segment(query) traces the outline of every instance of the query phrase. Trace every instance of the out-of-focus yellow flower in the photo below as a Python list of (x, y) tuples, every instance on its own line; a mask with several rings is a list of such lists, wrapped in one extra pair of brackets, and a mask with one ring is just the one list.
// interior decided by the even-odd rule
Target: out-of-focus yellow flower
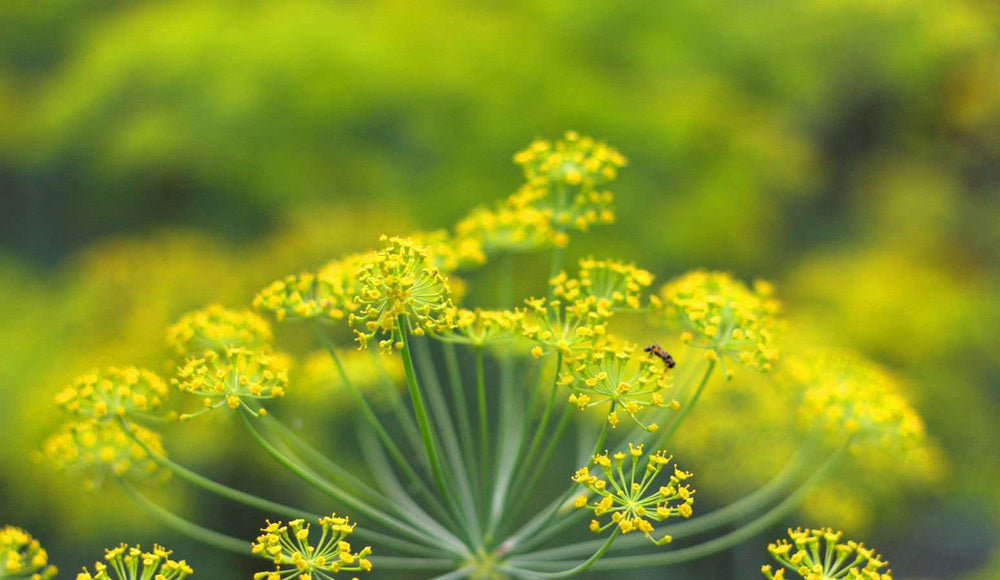
[(159, 408), (168, 394), (168, 389), (165, 381), (150, 371), (133, 367), (120, 368), (116, 367), (109, 367), (99, 371), (95, 369), (74, 379), (71, 384), (56, 396), (55, 402), (65, 410), (81, 418), (103, 420), (129, 416), (148, 416)]
[(116, 547), (105, 551), (105, 562), (95, 562), (94, 567), (95, 572), (91, 574), (85, 567), (75, 580), (180, 580), (192, 574), (194, 570), (183, 560), (177, 561), (170, 559), (172, 552), (155, 543), (152, 552), (143, 552), (141, 545), (131, 546), (123, 543)]
[(318, 521), (323, 531), (315, 547), (309, 541), (311, 524), (302, 519), (290, 520), (286, 526), (280, 521), (267, 523), (251, 547), (252, 553), (270, 560), (275, 564), (275, 570), (256, 573), (253, 580), (288, 580), (299, 578), (306, 580), (314, 578), (333, 578), (332, 574), (347, 571), (370, 571), (373, 563), (366, 557), (372, 553), (370, 546), (354, 553), (350, 544), (346, 539), (354, 531), (354, 526), (347, 517), (338, 517), (335, 513)]
[(179, 321), (167, 329), (166, 338), (168, 344), (178, 356), (196, 356), (208, 351), (220, 352), (231, 347), (254, 349), (270, 345), (273, 337), (270, 326), (264, 319), (250, 311), (244, 310), (239, 311), (227, 309), (216, 303), (202, 309), (185, 314)]
[(48, 556), (46, 550), (40, 546), (39, 542), (28, 533), (20, 528), (7, 525), (0, 528), (0, 579), (47, 580), (57, 574), (57, 567), (48, 564)]
[[(599, 519), (591, 520), (590, 529), (597, 534), (617, 525), (623, 535), (638, 530), (657, 546), (671, 542), (672, 537), (667, 534), (656, 540), (652, 535), (654, 528), (650, 520), (659, 522), (678, 515), (686, 518), (691, 517), (695, 491), (688, 485), (680, 483), (693, 476), (690, 472), (681, 471), (676, 465), (666, 484), (654, 489), (652, 485), (655, 479), (672, 458), (659, 451), (648, 456), (643, 467), (639, 463), (643, 455), (643, 446), (629, 443), (629, 453), (617, 452), (610, 459), (607, 454), (595, 455), (589, 465), (579, 469), (571, 479), (598, 497), (590, 503), (585, 495), (578, 496), (573, 504), (578, 508), (592, 509), (596, 518), (610, 515), (610, 521), (602, 524)], [(593, 466), (599, 467), (603, 473), (603, 478), (590, 473)], [(631, 464), (630, 469), (622, 470), (627, 456)], [(636, 481), (636, 470), (641, 470), (643, 476)]]
[(142, 479), (162, 478), (168, 474), (149, 455), (145, 446), (160, 456), (165, 454), (159, 435), (153, 432), (133, 424), (128, 425), (134, 437), (140, 440), (141, 444), (123, 430), (117, 422), (99, 422), (90, 420), (67, 423), (62, 430), (48, 438), (42, 445), (42, 457), (56, 469), (83, 473), (88, 487), (96, 487), (107, 477), (120, 477)]
[[(288, 404), (304, 403), (313, 408), (319, 406), (324, 412), (337, 413), (352, 408), (354, 399), (348, 395), (334, 360), (326, 350), (311, 352), (292, 373), (291, 381), (295, 386), (295, 396)], [(370, 400), (377, 403), (393, 396), (392, 390), (401, 388), (405, 375), (402, 361), (397, 357), (381, 357), (370, 350), (349, 349), (337, 349), (337, 356), (352, 384)]]
[(482, 347), (508, 342), (520, 336), (520, 326), (524, 316), (524, 310), (486, 310), (478, 308), (474, 310), (462, 309), (457, 311), (454, 329), (438, 336), (441, 341), (467, 344)]
[(563, 247), (567, 241), (565, 235), (561, 235), (552, 227), (550, 212), (531, 207), (513, 208), (502, 203), (491, 209), (482, 207), (472, 210), (467, 216), (457, 223), (455, 229), (460, 240), (473, 240), (488, 255), (503, 253), (522, 253), (556, 246)]
[[(773, 288), (766, 282), (757, 282), (752, 290), (727, 273), (696, 270), (668, 282), (659, 290), (659, 302), (666, 321), (683, 328), (682, 340), (693, 347), (707, 349), (706, 356), (709, 360), (720, 360), (725, 366), (725, 357), (731, 358), (754, 370), (769, 371), (779, 355), (773, 341), (779, 304), (773, 297)], [(731, 378), (733, 373), (726, 371), (726, 377)]]

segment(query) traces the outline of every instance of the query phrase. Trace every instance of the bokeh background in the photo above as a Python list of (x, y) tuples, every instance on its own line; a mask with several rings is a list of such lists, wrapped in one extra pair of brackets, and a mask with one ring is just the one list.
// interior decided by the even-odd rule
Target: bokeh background
[[(838, 345), (853, 347), (904, 377), (911, 398), (948, 463), (935, 483), (865, 502), (840, 522), (886, 554), (900, 578), (1000, 579), (1000, 428), (1000, 5), (988, 0), (811, 0), (767, 3), (702, 0), (603, 2), (584, 0), (461, 3), (440, 1), (218, 1), (8, 0), (0, 4), (0, 472), (0, 521), (31, 529), (68, 575), (121, 539), (172, 544), (205, 577), (226, 576), (243, 564), (159, 530), (112, 491), (88, 494), (32, 461), (32, 452), (60, 420), (51, 398), (70, 378), (95, 366), (137, 364), (163, 370), (163, 330), (185, 312), (213, 302), (240, 308), (270, 280), (373, 245), (378, 234), (449, 227), (469, 210), (513, 191), (522, 179), (510, 156), (535, 137), (556, 137), (569, 128), (604, 139), (630, 159), (616, 187), (618, 224), (574, 242), (572, 253), (634, 260), (663, 279), (701, 265), (774, 280), (794, 317)], [(242, 442), (213, 434), (211, 447), (191, 436), (189, 462), (219, 478), (282, 489), (283, 479), (258, 481), (265, 458), (234, 457)], [(765, 558), (764, 538), (706, 564), (635, 578), (754, 578)], [(260, 521), (172, 485), (159, 499), (204, 522), (251, 534)], [(702, 492), (709, 504), (727, 500), (722, 486)]]

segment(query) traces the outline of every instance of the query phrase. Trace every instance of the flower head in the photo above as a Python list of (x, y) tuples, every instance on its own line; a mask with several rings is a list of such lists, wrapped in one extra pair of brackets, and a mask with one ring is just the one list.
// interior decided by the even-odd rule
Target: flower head
[(216, 304), (186, 314), (167, 330), (167, 342), (178, 356), (199, 355), (206, 351), (221, 351), (229, 347), (257, 348), (269, 345), (273, 339), (271, 329), (267, 321), (252, 312), (245, 310), (239, 311), (227, 309)]
[(49, 437), (42, 445), (42, 456), (57, 469), (83, 473), (87, 479), (88, 486), (96, 487), (107, 477), (121, 477), (133, 479), (153, 479), (167, 475), (150, 456), (146, 448), (161, 456), (166, 455), (158, 434), (133, 424), (128, 426), (132, 433), (132, 437), (116, 422), (99, 422), (90, 420), (67, 423), (59, 432)]
[(65, 410), (81, 418), (101, 420), (105, 420), (128, 416), (142, 416), (151, 414), (159, 408), (168, 393), (167, 385), (160, 377), (149, 371), (133, 367), (120, 368), (116, 367), (109, 367), (102, 370), (93, 370), (74, 379), (71, 384), (56, 396), (55, 402)]
[(254, 574), (254, 580), (290, 580), (296, 578), (307, 580), (334, 580), (338, 572), (353, 571), (370, 571), (372, 567), (371, 561), (365, 557), (371, 554), (371, 547), (366, 547), (355, 553), (346, 538), (353, 532), (355, 524), (350, 523), (349, 518), (333, 515), (319, 519), (322, 532), (317, 544), (313, 546), (309, 539), (311, 524), (301, 519), (292, 520), (286, 525), (281, 522), (268, 522), (251, 547), (252, 553), (271, 560), (275, 565), (275, 570)]
[[(769, 283), (757, 282), (752, 290), (727, 273), (696, 270), (669, 282), (661, 288), (659, 302), (666, 319), (684, 329), (683, 340), (692, 346), (707, 349), (706, 358), (716, 361), (725, 355), (754, 370), (769, 371), (779, 355), (773, 341), (779, 303), (772, 296), (773, 290)], [(727, 372), (727, 378), (731, 378), (731, 372)]]
[(777, 562), (784, 567), (774, 571), (770, 565), (762, 566), (762, 573), (770, 580), (785, 580), (785, 569), (790, 570), (799, 577), (805, 580), (892, 580), (891, 571), (879, 572), (889, 564), (872, 550), (867, 548), (863, 544), (852, 541), (840, 543), (842, 532), (834, 532), (831, 528), (807, 529), (796, 528), (787, 530), (792, 542), (783, 539), (768, 545), (768, 551)]
[(570, 403), (578, 406), (582, 410), (590, 407), (611, 403), (608, 420), (613, 427), (617, 425), (620, 412), (624, 412), (641, 427), (649, 431), (656, 431), (656, 423), (646, 423), (637, 416), (645, 407), (677, 408), (678, 403), (672, 400), (668, 402), (661, 392), (672, 385), (672, 374), (667, 372), (662, 364), (638, 351), (635, 345), (627, 343), (618, 348), (603, 345), (597, 346), (568, 362), (568, 371), (560, 374), (559, 383), (567, 386), (573, 391), (569, 398)]
[(506, 252), (510, 253), (527, 252), (545, 248), (565, 246), (568, 240), (564, 234), (559, 234), (551, 225), (551, 212), (533, 207), (511, 207), (501, 202), (495, 209), (477, 208), (456, 224), (455, 230), (461, 240), (476, 240), (477, 244), (488, 256)]
[(48, 556), (46, 550), (41, 547), (38, 541), (25, 531), (19, 528), (7, 525), (0, 528), (0, 579), (48, 580), (57, 574), (57, 568), (48, 564)]
[(382, 236), (383, 249), (375, 253), (372, 259), (363, 265), (358, 275), (360, 284), (357, 296), (359, 312), (350, 316), (349, 320), (355, 331), (362, 346), (377, 335), (388, 336), (379, 343), (383, 350), (391, 349), (406, 329), (400, 327), (401, 322), (417, 335), (428, 331), (441, 332), (452, 327), (455, 309), (447, 281), (439, 270), (431, 264), (426, 250), (407, 239)]
[[(579, 469), (571, 479), (598, 497), (592, 502), (588, 502), (586, 494), (578, 496), (575, 501), (575, 507), (592, 510), (597, 519), (591, 520), (590, 529), (597, 534), (615, 525), (625, 534), (638, 530), (657, 546), (670, 542), (672, 538), (667, 534), (656, 540), (652, 535), (654, 527), (650, 521), (660, 522), (674, 516), (691, 517), (695, 491), (682, 482), (693, 475), (675, 467), (666, 484), (652, 490), (653, 482), (672, 458), (659, 451), (647, 456), (644, 467), (639, 465), (643, 454), (643, 446), (629, 444), (629, 453), (618, 452), (609, 458), (607, 454), (595, 455), (589, 465)], [(599, 467), (604, 477), (590, 474), (593, 466)], [(602, 523), (599, 518), (609, 514), (609, 521)], [(628, 469), (623, 468), (626, 458), (630, 464)], [(637, 480), (635, 475), (641, 469), (641, 478)]]
[(317, 273), (306, 272), (296, 275), (290, 275), (274, 282), (259, 292), (253, 299), (253, 306), (258, 309), (272, 312), (278, 321), (289, 320), (316, 319), (328, 323), (340, 321), (357, 306), (353, 299), (358, 284), (357, 275), (362, 262), (367, 258), (368, 254), (356, 254), (337, 260), (326, 265)]
[(192, 574), (193, 570), (184, 560), (176, 561), (168, 558), (173, 552), (155, 544), (151, 552), (143, 552), (140, 545), (132, 546), (122, 543), (118, 547), (105, 550), (105, 562), (95, 562), (94, 567), (95, 572), (91, 574), (85, 567), (77, 576), (77, 580), (180, 580)]
[(924, 439), (923, 421), (908, 403), (894, 377), (881, 367), (847, 351), (829, 349), (811, 352), (808, 356), (790, 358), (785, 366), (788, 376), (804, 390), (800, 417), (803, 424), (814, 428), (818, 427), (838, 439), (846, 435), (855, 443), (868, 441), (888, 445), (921, 443)]
[(470, 269), (483, 265), (486, 261), (486, 256), (483, 251), (482, 240), (474, 236), (466, 236), (452, 237), (444, 229), (431, 232), (418, 232), (409, 236), (415, 244), (426, 249), (428, 260), (431, 266), (439, 270), (443, 273), (450, 273), (460, 270)]
[(443, 341), (466, 344), (481, 347), (510, 341), (519, 335), (520, 325), (525, 313), (521, 310), (484, 310), (477, 307), (475, 310), (461, 309), (457, 311), (454, 329), (438, 337)]
[(651, 285), (654, 276), (649, 272), (638, 268), (632, 264), (611, 260), (596, 260), (592, 258), (580, 259), (578, 277), (570, 280), (564, 272), (552, 281), (555, 296), (574, 300), (580, 294), (596, 298), (599, 311), (618, 310), (638, 310), (641, 306), (640, 301), (643, 290)]
[(182, 415), (182, 420), (224, 405), (234, 410), (243, 407), (255, 414), (266, 412), (263, 408), (259, 409), (247, 404), (248, 400), (256, 401), (283, 396), (288, 382), (287, 365), (283, 358), (266, 353), (242, 348), (229, 348), (220, 353), (210, 351), (199, 357), (189, 358), (171, 381), (179, 390), (203, 397), (204, 409), (198, 413)]
[(564, 139), (552, 143), (545, 140), (536, 140), (527, 148), (514, 155), (514, 162), (522, 167), (525, 177), (530, 183), (542, 185), (556, 183), (578, 186), (587, 189), (614, 180), (617, 176), (617, 171), (626, 164), (626, 159), (614, 149), (589, 137), (582, 137), (574, 131), (569, 131), (564, 135)]

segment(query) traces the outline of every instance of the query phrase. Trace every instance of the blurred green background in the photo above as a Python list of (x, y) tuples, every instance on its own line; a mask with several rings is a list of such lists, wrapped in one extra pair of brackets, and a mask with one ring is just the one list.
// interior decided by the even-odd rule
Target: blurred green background
[[(865, 541), (883, 550), (900, 578), (1000, 579), (1000, 428), (1000, 6), (993, 1), (807, 0), (798, 2), (644, 1), (403, 2), (8, 0), (0, 4), (0, 387), (0, 521), (30, 529), (68, 574), (119, 540), (172, 543), (204, 577), (240, 564), (154, 529), (112, 492), (89, 496), (31, 462), (31, 452), (61, 419), (50, 399), (68, 379), (94, 366), (140, 364), (163, 371), (163, 330), (185, 312), (212, 302), (240, 308), (271, 279), (374, 244), (377, 234), (449, 227), (475, 205), (492, 202), (518, 187), (521, 177), (510, 156), (535, 137), (556, 137), (569, 128), (597, 137), (622, 151), (631, 162), (616, 185), (618, 224), (574, 241), (572, 252), (634, 260), (663, 279), (700, 265), (775, 280), (789, 311), (835, 343), (858, 349), (907, 379), (912, 399), (948, 458), (948, 475), (933, 487), (899, 497), (895, 506), (875, 505), (861, 521)], [(674, 578), (758, 576), (767, 537), (712, 562), (674, 572)], [(162, 502), (233, 530), (254, 530), (260, 523), (196, 496), (166, 490)], [(258, 468), (252, 461), (225, 466), (232, 443), (222, 438), (198, 467), (234, 481)]]

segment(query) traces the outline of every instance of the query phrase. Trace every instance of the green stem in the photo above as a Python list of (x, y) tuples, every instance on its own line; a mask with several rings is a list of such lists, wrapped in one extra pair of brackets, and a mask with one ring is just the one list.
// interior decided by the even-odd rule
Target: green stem
[(471, 487), (471, 481), (467, 471), (474, 470), (474, 465), (470, 464), (468, 469), (463, 459), (457, 436), (433, 361), (427, 340), (417, 340), (412, 343), (417, 362), (420, 366), (432, 415), (437, 419), (450, 471), (445, 472), (449, 488), (457, 488), (462, 509), (465, 515), (463, 522), (470, 531), (470, 538), (478, 549), (482, 536), (478, 511)]
[(475, 355), (477, 396), (478, 406), (480, 449), (480, 456), (479, 460), (481, 471), (480, 476), (482, 481), (489, 481), (490, 448), (489, 441), (489, 426), (487, 416), (487, 403), (485, 385), (484, 358), (484, 349), (476, 346)]
[(139, 505), (151, 515), (165, 525), (191, 538), (217, 548), (237, 553), (245, 556), (250, 554), (250, 546), (251, 542), (214, 531), (195, 524), (154, 503), (147, 498), (130, 483), (123, 479), (117, 479), (121, 486)]
[(455, 560), (440, 558), (412, 558), (388, 556), (371, 556), (370, 559), (374, 568), (380, 569), (399, 570), (446, 570), (455, 566)]
[[(374, 430), (394, 461), (403, 471), (409, 479), (416, 492), (421, 494), (433, 508), (444, 514), (444, 509), (438, 501), (429, 491), (423, 481), (413, 468), (392, 439), (362, 394), (352, 382), (346, 372), (335, 349), (317, 322), (315, 329), (318, 337), (329, 353), (337, 368), (343, 382), (348, 388), (362, 412), (364, 419)], [(412, 364), (407, 356), (403, 361), (410, 366), (408, 371), (412, 373)]]
[(476, 463), (474, 456), (474, 442), (469, 414), (469, 410), (457, 357), (455, 344), (451, 343), (442, 343), (450, 391), (454, 401), (461, 440), (461, 444), (466, 464), (470, 467), (468, 471), (473, 478), (472, 484), (474, 489), (482, 489), (478, 474), (473, 467)]
[[(557, 354), (555, 374), (552, 383), (549, 395), (545, 405), (539, 425), (531, 442), (523, 461), (518, 461), (523, 465), (532, 465), (542, 439), (547, 429), (553, 407), (557, 396), (559, 372), (561, 368), (563, 354), (560, 350)], [(519, 496), (520, 486), (523, 482), (527, 470), (521, 470), (517, 477), (513, 486), (515, 496)]]
[(397, 320), (402, 347), (401, 352), (413, 409), (434, 481), (440, 493), (447, 494), (448, 488), (445, 483), (441, 462), (431, 425), (422, 394), (418, 385), (413, 366), (412, 355), (410, 350), (405, 317), (400, 315)]
[(620, 528), (616, 526), (613, 532), (599, 550), (592, 555), (589, 559), (569, 569), (558, 572), (540, 572), (517, 568), (515, 561), (511, 561), (513, 565), (509, 567), (511, 571), (530, 574), (535, 577), (551, 579), (560, 578), (567, 578), (584, 572), (593, 566), (611, 547), (620, 532)]
[(288, 458), (263, 437), (249, 421), (245, 412), (239, 412), (241, 422), (251, 436), (265, 451), (286, 468), (319, 491), (336, 500), (342, 502), (349, 507), (358, 511), (386, 526), (409, 536), (418, 542), (422, 542), (431, 547), (439, 547), (440, 543), (444, 543), (457, 553), (464, 552), (461, 542), (453, 536), (434, 535), (434, 538), (428, 538), (429, 530), (420, 531), (410, 526), (354, 497), (338, 487), (324, 480), (316, 475), (310, 470), (299, 465)]
[(684, 404), (677, 415), (668, 427), (657, 438), (651, 449), (656, 450), (663, 449), (666, 444), (677, 430), (681, 424), (697, 403), (716, 365), (716, 361), (710, 361), (702, 378), (689, 402)]

